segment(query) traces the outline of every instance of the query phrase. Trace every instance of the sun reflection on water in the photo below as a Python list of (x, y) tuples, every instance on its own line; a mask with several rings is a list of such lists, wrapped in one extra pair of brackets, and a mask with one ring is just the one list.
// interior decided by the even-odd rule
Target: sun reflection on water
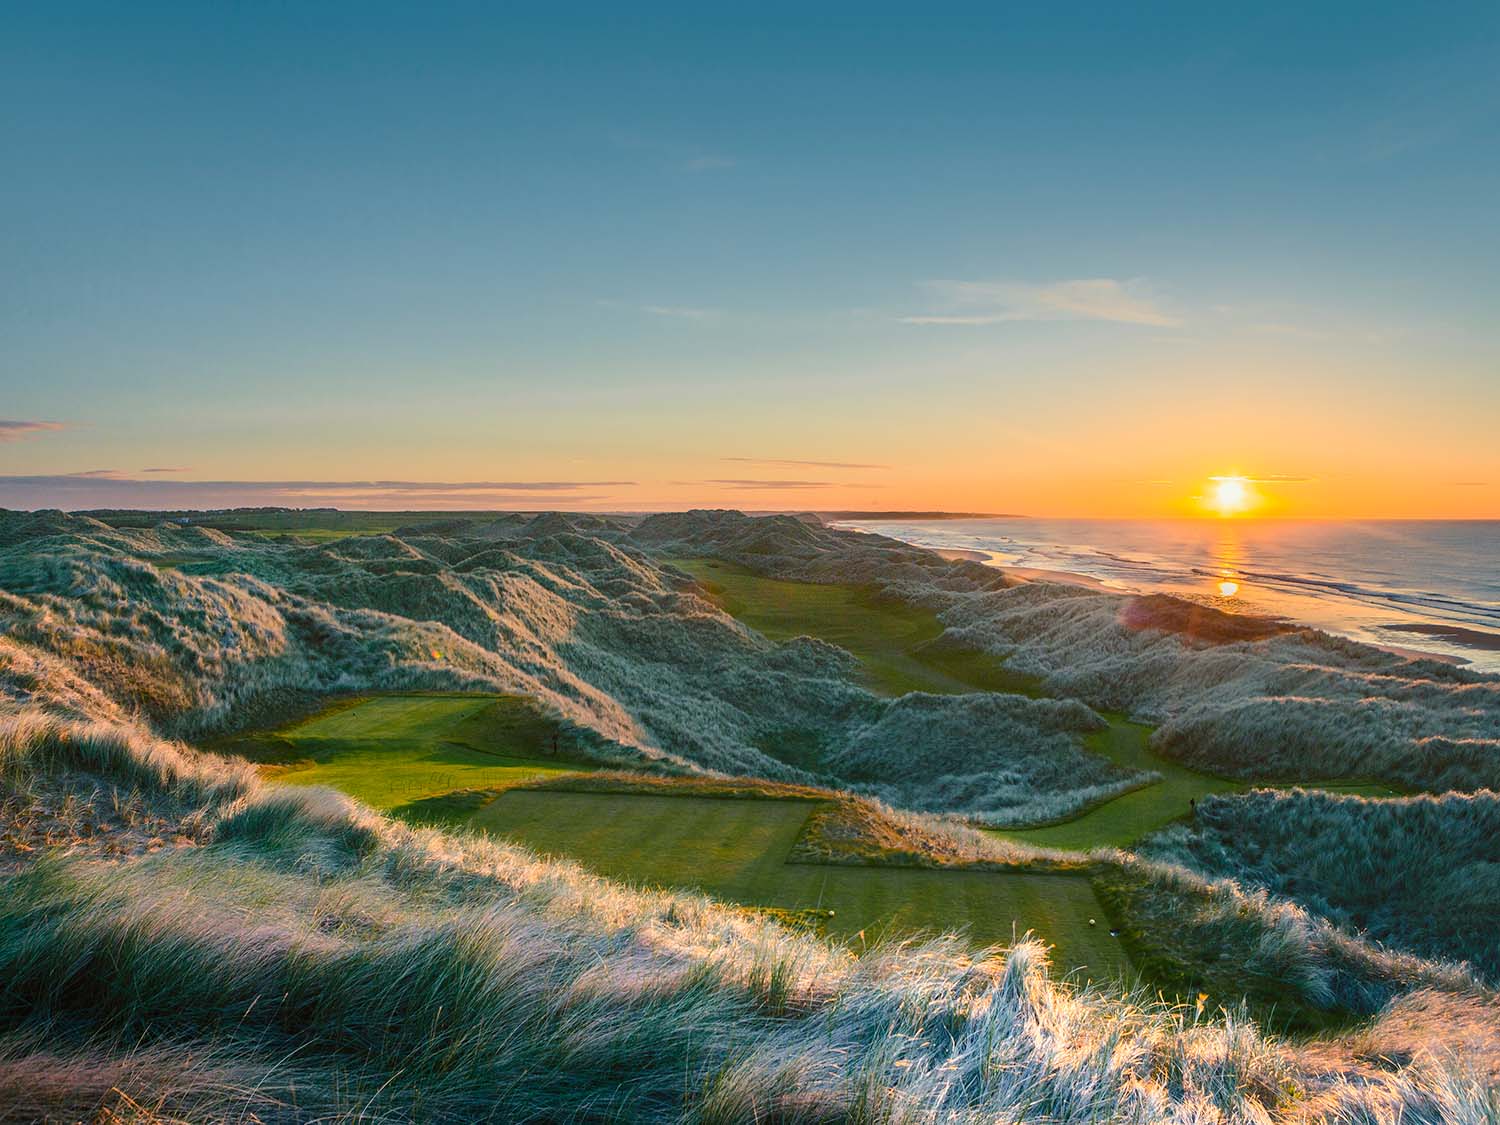
[(1233, 599), (1240, 594), (1242, 570), (1245, 560), (1245, 548), (1237, 529), (1231, 523), (1223, 526), (1214, 548), (1216, 579), (1216, 592), (1221, 599)]

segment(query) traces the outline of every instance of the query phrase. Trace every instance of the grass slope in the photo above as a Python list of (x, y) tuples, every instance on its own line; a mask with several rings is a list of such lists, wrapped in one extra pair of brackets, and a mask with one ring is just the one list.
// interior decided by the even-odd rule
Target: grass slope
[[(1082, 850), (1103, 846), (1125, 847), (1179, 819), (1190, 816), (1194, 803), (1212, 794), (1243, 792), (1266, 784), (1237, 781), (1195, 771), (1149, 750), (1150, 726), (1115, 720), (1109, 730), (1086, 739), (1089, 749), (1129, 768), (1158, 771), (1163, 780), (1113, 799), (1069, 821), (1034, 828), (985, 830), (993, 835), (1043, 847), (1067, 850)], [(1305, 782), (1301, 787), (1368, 797), (1391, 797), (1398, 794), (1392, 787), (1376, 782)]]
[(343, 791), (375, 808), (426, 822), (458, 823), (472, 811), (474, 803), (466, 791), (497, 791), (519, 783), (589, 768), (554, 757), (556, 727), (523, 697), (463, 694), (362, 697), (339, 703), (317, 715), (274, 732), (237, 738), (217, 748), (255, 759), (280, 781), (297, 785), (326, 785)]
[(883, 937), (959, 930), (977, 944), (1010, 943), (1030, 928), (1055, 946), (1054, 964), (1062, 969), (1085, 968), (1092, 979), (1110, 979), (1128, 972), (1129, 963), (1087, 878), (1080, 875), (790, 864), (786, 860), (816, 802), (517, 790), (503, 795), (477, 815), (471, 823), (545, 854), (564, 855), (604, 875), (639, 884), (700, 890), (734, 902), (789, 911), (832, 910), (823, 927), (828, 934), (862, 945)]
[(932, 611), (880, 597), (870, 589), (849, 585), (797, 582), (765, 578), (744, 567), (718, 559), (675, 559), (666, 560), (693, 577), (723, 610), (774, 641), (811, 635), (845, 649), (865, 664), (872, 689), (895, 696), (912, 691), (952, 694), (981, 690), (1031, 694), (1035, 680), (1006, 669), (1002, 659), (987, 653), (937, 650), (931, 645), (945, 630)]

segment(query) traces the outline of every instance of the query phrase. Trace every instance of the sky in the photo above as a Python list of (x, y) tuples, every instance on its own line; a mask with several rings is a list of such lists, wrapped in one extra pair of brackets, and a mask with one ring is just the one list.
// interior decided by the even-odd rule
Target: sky
[(256, 503), (367, 508), (936, 509), (1087, 517), (1194, 515), (1216, 475), (1250, 479), (1260, 514), (1311, 517), (1500, 517), (1500, 4), (1486, 3), (815, 5), (338, 4), (7, 5), (0, 65), (0, 506), (217, 507)]

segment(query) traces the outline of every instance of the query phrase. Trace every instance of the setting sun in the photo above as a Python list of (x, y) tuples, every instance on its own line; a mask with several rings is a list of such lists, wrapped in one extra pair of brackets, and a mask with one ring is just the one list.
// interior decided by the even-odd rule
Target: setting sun
[(1234, 476), (1212, 478), (1209, 501), (1212, 508), (1221, 516), (1227, 517), (1242, 514), (1251, 507), (1253, 499), (1247, 478)]

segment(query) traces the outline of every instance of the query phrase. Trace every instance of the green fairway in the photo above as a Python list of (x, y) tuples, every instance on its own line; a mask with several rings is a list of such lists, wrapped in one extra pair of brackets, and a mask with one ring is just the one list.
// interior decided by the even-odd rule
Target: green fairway
[[(1089, 749), (1129, 768), (1158, 771), (1164, 780), (1150, 786), (1121, 795), (1073, 819), (1052, 825), (1028, 829), (986, 830), (993, 835), (1048, 848), (1080, 850), (1103, 846), (1124, 847), (1178, 819), (1190, 815), (1193, 801), (1213, 793), (1243, 792), (1253, 788), (1273, 786), (1271, 782), (1245, 782), (1195, 771), (1149, 750), (1148, 742), (1152, 727), (1115, 718), (1108, 731), (1086, 738)], [(1369, 797), (1389, 797), (1399, 795), (1391, 787), (1375, 782), (1341, 781), (1295, 782), (1304, 788)]]
[(814, 805), (810, 801), (743, 799), (518, 790), (504, 794), (474, 817), (471, 824), (540, 852), (570, 857), (602, 874), (639, 884), (698, 889), (730, 902), (791, 910), (832, 909), (826, 931), (860, 947), (883, 936), (962, 931), (978, 944), (1004, 943), (1031, 928), (1056, 947), (1053, 963), (1061, 969), (1084, 967), (1098, 980), (1128, 972), (1128, 961), (1086, 876), (1077, 875), (794, 864), (784, 862)]
[(813, 636), (844, 648), (864, 663), (873, 689), (896, 696), (914, 690), (951, 695), (978, 690), (1029, 694), (1035, 691), (1034, 679), (1006, 669), (1002, 658), (975, 651), (932, 650), (931, 645), (945, 630), (932, 611), (879, 597), (871, 590), (856, 586), (785, 581), (765, 578), (739, 565), (715, 559), (670, 559), (671, 564), (692, 575), (726, 612), (772, 640), (786, 640), (801, 635)]
[(473, 809), (475, 801), (449, 795), (468, 790), (498, 791), (524, 781), (588, 768), (552, 757), (554, 725), (523, 697), (464, 694), (446, 695), (409, 695), (372, 696), (342, 703), (314, 717), (266, 735), (239, 738), (222, 747), (226, 750), (243, 753), (270, 766), (278, 782), (335, 787), (378, 809), (426, 821), (460, 823)]
[(993, 835), (1053, 849), (1080, 850), (1102, 846), (1125, 846), (1190, 811), (1190, 801), (1211, 793), (1235, 791), (1247, 787), (1238, 782), (1193, 771), (1151, 752), (1147, 745), (1151, 727), (1118, 719), (1109, 730), (1087, 740), (1089, 749), (1121, 765), (1145, 771), (1154, 770), (1163, 776), (1161, 782), (1121, 795), (1070, 820), (1053, 825), (1027, 829), (989, 830)]

